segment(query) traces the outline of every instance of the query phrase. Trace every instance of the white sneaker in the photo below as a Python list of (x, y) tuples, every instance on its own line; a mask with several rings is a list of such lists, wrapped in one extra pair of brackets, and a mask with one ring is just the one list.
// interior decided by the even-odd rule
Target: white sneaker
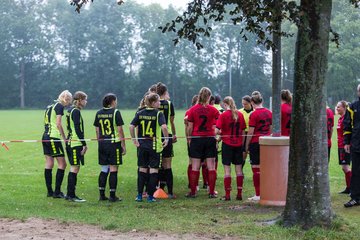
[(250, 201), (259, 201), (260, 200), (260, 196), (256, 196), (256, 195), (247, 199)]

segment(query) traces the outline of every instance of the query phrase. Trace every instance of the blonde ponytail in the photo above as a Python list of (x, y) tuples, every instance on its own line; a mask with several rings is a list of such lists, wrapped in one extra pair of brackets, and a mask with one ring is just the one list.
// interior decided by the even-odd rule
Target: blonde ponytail
[(209, 103), (209, 101), (208, 103), (210, 96), (211, 98), (212, 93), (210, 89), (206, 87), (202, 87), (204, 88), (201, 88), (198, 95), (199, 95), (198, 102), (200, 104), (205, 105)]
[(237, 121), (238, 119), (238, 111), (235, 103), (232, 97), (228, 96), (224, 98), (223, 102), (227, 104), (229, 107), (232, 113), (232, 117), (234, 121)]

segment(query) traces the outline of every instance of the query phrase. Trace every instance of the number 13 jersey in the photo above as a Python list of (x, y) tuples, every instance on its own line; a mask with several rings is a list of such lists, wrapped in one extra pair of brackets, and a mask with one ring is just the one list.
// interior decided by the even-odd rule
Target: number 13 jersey
[(94, 122), (94, 126), (99, 128), (99, 138), (102, 139), (115, 139), (110, 142), (120, 142), (119, 135), (118, 136), (117, 126), (123, 126), (124, 124), (120, 111), (118, 109), (110, 108), (104, 108), (99, 110), (96, 114)]

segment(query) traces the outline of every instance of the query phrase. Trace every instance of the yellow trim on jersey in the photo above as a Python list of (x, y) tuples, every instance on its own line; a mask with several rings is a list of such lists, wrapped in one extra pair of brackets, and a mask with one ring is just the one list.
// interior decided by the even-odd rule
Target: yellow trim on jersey
[(161, 125), (160, 128), (158, 123), (160, 111), (157, 112), (156, 125), (156, 139), (154, 139), (155, 145), (155, 149), (157, 153), (159, 153), (163, 150), (161, 138)]
[(119, 166), (120, 162), (120, 151), (121, 150), (117, 149), (116, 150), (117, 163)]
[(243, 114), (246, 125), (245, 132), (247, 132), (249, 128), (249, 120), (250, 114), (255, 110), (250, 111), (252, 112), (248, 112), (243, 108), (242, 107), (239, 111)]
[(113, 124), (114, 132), (114, 136), (111, 137), (115, 139), (112, 141), (113, 143), (118, 142), (120, 142), (119, 138), (119, 134), (117, 130), (118, 125), (117, 127), (116, 122), (116, 115), (117, 111), (120, 111), (117, 109), (115, 109), (113, 115)]
[(77, 158), (76, 149), (73, 149), (73, 161), (74, 165), (75, 165), (79, 164), (77, 162)]
[(55, 143), (52, 139), (50, 141), (53, 152), (53, 154), (57, 154)]
[(350, 107), (349, 107), (346, 109), (350, 112), (351, 124), (352, 129), (354, 127), (353, 123), (354, 117), (354, 112), (351, 108), (350, 110)]

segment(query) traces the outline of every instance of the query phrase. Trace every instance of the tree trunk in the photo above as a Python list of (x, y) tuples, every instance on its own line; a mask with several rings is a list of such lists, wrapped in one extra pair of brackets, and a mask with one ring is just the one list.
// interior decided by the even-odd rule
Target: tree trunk
[[(272, 132), (273, 136), (281, 136), (281, 126), (280, 124), (281, 114), (280, 110), (281, 106), (280, 98), (281, 84), (281, 36), (277, 33), (273, 33), (273, 42), (275, 46), (272, 50)], [(276, 5), (275, 5), (273, 14), (278, 18), (281, 16), (281, 6), (279, 5), (279, 1), (276, 1)], [(281, 32), (281, 20), (277, 19), (273, 24), (276, 31)]]
[(302, 0), (301, 5), (303, 12), (301, 19), (305, 26), (299, 27), (296, 45), (295, 60), (294, 93), (294, 98), (292, 120), (292, 129), (290, 139), (290, 153), (289, 166), (288, 189), (286, 205), (284, 212), (284, 225), (287, 226), (299, 225), (306, 229), (315, 226), (329, 226), (333, 218), (333, 212), (331, 206), (328, 171), (326, 117), (326, 92), (325, 81), (327, 66), (327, 60), (329, 44), (329, 35), (332, 0)]
[(20, 64), (20, 108), (25, 108), (25, 98), (24, 94), (25, 90), (24, 91), (25, 85), (25, 65), (24, 61), (21, 61)]

